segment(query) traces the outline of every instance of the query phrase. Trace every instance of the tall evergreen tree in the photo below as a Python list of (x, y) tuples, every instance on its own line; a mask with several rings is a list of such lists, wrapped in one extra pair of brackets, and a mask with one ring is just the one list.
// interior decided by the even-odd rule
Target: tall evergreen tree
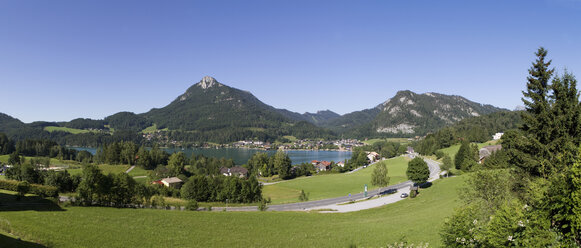
[(518, 147), (517, 150), (524, 151), (529, 154), (519, 154), (529, 157), (536, 157), (532, 159), (524, 158), (528, 163), (517, 163), (519, 166), (530, 174), (547, 176), (549, 168), (551, 167), (551, 155), (544, 144), (548, 144), (551, 139), (552, 125), (552, 118), (550, 93), (551, 87), (549, 83), (555, 69), (549, 69), (552, 60), (546, 61), (547, 51), (541, 46), (535, 54), (538, 57), (529, 70), (529, 75), (527, 78), (527, 90), (523, 92), (523, 96), (522, 100), (525, 105), (526, 111), (522, 112), (523, 125), (521, 129), (527, 134), (527, 139), (523, 140), (524, 142), (516, 144), (523, 147)]

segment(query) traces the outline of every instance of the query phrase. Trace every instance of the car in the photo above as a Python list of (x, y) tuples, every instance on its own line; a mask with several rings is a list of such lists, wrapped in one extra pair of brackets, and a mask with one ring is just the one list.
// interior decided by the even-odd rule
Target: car
[(405, 198), (409, 196), (408, 193), (403, 193), (399, 196), (402, 198)]

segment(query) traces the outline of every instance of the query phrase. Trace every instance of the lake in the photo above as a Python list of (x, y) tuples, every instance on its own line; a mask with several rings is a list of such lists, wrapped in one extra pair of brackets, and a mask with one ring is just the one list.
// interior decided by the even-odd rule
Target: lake
[[(265, 152), (271, 155), (277, 152), (273, 150), (266, 151), (258, 149), (234, 148), (189, 148), (185, 149), (177, 148), (168, 148), (164, 150), (171, 154), (172, 153), (182, 151), (189, 157), (193, 154), (199, 155), (201, 154), (207, 157), (212, 157), (232, 159), (238, 165), (246, 164), (248, 160), (254, 153), (261, 152)], [(285, 152), (287, 153), (292, 161), (293, 165), (314, 160), (333, 161), (338, 162), (351, 158), (352, 152), (348, 151), (329, 151), (307, 150), (286, 150)], [(97, 149), (93, 148), (72, 147), (72, 149), (88, 151), (94, 155)]]

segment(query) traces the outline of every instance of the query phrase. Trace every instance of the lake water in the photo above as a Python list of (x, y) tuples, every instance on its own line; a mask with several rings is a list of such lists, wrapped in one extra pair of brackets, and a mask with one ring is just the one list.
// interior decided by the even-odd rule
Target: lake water
[[(277, 152), (273, 150), (266, 151), (258, 149), (232, 148), (190, 148), (186, 149), (174, 148), (163, 149), (170, 153), (182, 151), (189, 157), (193, 154), (199, 155), (201, 154), (207, 157), (212, 157), (232, 159), (238, 165), (246, 164), (248, 160), (254, 153), (261, 152), (265, 152), (271, 155)], [(309, 162), (313, 160), (332, 161), (338, 162), (346, 159), (350, 159), (352, 154), (350, 151), (328, 151), (306, 150), (287, 150), (286, 152), (292, 161), (293, 165), (305, 162)], [(74, 147), (72, 149), (88, 151), (94, 155), (97, 149), (93, 148)]]

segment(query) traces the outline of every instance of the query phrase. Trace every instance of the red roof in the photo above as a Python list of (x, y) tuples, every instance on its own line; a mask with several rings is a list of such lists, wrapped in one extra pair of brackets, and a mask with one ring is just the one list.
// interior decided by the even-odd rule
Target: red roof
[(327, 161), (322, 161), (321, 164), (323, 164), (325, 166), (330, 166), (331, 164), (331, 162)]
[(158, 181), (153, 181), (152, 184), (158, 184), (162, 185), (163, 183), (162, 184), (161, 180), (156, 180)]

